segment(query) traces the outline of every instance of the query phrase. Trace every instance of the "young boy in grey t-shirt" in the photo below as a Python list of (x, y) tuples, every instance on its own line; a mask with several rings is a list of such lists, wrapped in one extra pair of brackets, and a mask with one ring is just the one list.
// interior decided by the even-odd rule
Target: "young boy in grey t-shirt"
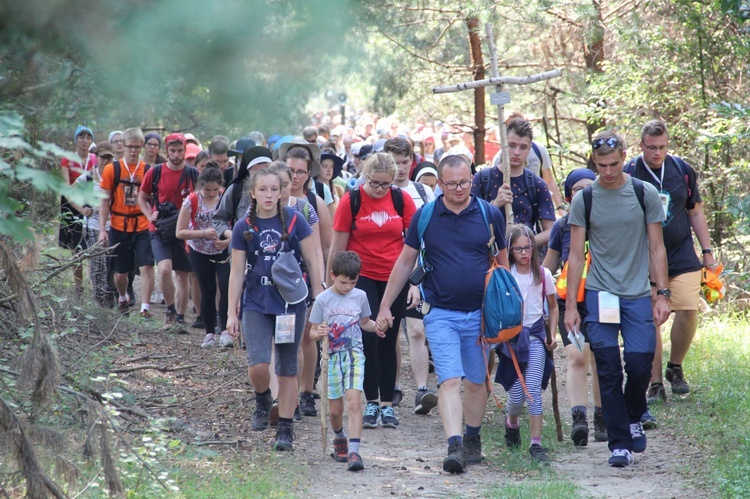
[[(335, 435), (333, 458), (339, 462), (347, 462), (349, 472), (365, 469), (359, 450), (362, 425), (361, 396), (363, 388), (365, 358), (363, 353), (362, 330), (375, 333), (384, 338), (385, 333), (376, 333), (375, 322), (370, 319), (371, 312), (365, 292), (355, 288), (361, 268), (361, 260), (355, 252), (343, 251), (334, 256), (331, 272), (334, 282), (331, 288), (318, 295), (313, 305), (309, 320), (311, 324), (311, 336), (315, 339), (321, 339), (328, 335), (329, 343), (328, 379), (329, 419)], [(343, 428), (344, 396), (346, 400), (349, 440)]]

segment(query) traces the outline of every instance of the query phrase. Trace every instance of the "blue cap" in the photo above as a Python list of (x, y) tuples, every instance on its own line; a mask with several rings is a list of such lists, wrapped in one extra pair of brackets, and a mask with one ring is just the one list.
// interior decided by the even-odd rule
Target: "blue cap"
[(285, 143), (290, 142), (295, 139), (293, 135), (285, 135), (287, 136), (280, 137), (274, 144), (273, 149), (274, 151), (279, 149), (281, 145)]
[(91, 129), (90, 128), (83, 125), (78, 125), (75, 131), (74, 138), (74, 142), (77, 141), (78, 136), (83, 133), (85, 133), (89, 134), (92, 138), (93, 140), (94, 135)]

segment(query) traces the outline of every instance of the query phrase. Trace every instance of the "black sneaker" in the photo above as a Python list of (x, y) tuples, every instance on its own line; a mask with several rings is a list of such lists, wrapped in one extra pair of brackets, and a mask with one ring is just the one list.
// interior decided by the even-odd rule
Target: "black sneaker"
[(272, 445), (273, 450), (280, 451), (293, 451), (293, 426), (286, 424), (280, 424), (277, 429), (276, 436)]
[(506, 420), (505, 425), (505, 434), (504, 439), (508, 448), (516, 448), (520, 447), (521, 441), (520, 431), (520, 427), (515, 429), (509, 427)]
[(317, 411), (315, 405), (315, 401), (312, 392), (301, 392), (299, 402), (300, 413), (305, 416), (317, 416)]
[(269, 393), (265, 396), (256, 395), (256, 406), (251, 421), (251, 426), (254, 431), (263, 431), (269, 426), (270, 420), (269, 416), (271, 407), (273, 402), (271, 394)]
[(572, 412), (572, 421), (571, 438), (575, 446), (580, 447), (587, 446), (589, 430), (586, 413), (578, 409)]
[(462, 473), (466, 465), (465, 452), (463, 443), (449, 444), (447, 457), (443, 460), (443, 470), (450, 473)]
[(630, 423), (630, 430), (633, 442), (633, 446), (632, 451), (636, 453), (641, 453), (645, 451), (647, 447), (647, 439), (646, 434), (640, 422), (636, 423)]
[(377, 428), (380, 415), (380, 409), (377, 402), (368, 402), (363, 416), (362, 425), (363, 429), (372, 429)]
[(393, 407), (399, 407), (400, 404), (403, 399), (404, 394), (402, 390), (398, 389), (394, 390), (394, 394), (392, 404)]
[(608, 442), (608, 434), (605, 423), (604, 419), (603, 412), (594, 412), (594, 440), (597, 442)]
[(630, 451), (626, 449), (615, 449), (608, 460), (608, 465), (615, 467), (625, 467), (634, 464), (634, 459)]
[(545, 463), (549, 461), (549, 449), (543, 447), (539, 444), (532, 444), (529, 449), (529, 454), (531, 455), (532, 459), (536, 461), (541, 463)]
[(470, 464), (480, 463), (483, 459), (481, 439), (480, 435), (474, 435), (470, 436), (464, 435), (463, 438), (465, 453), (465, 461)]
[(184, 320), (185, 319), (176, 319), (175, 322), (175, 332), (178, 334), (189, 334), (189, 331), (187, 325)]
[(295, 408), (295, 411), (293, 416), (293, 420), (298, 422), (302, 421), (302, 417), (299, 404), (297, 404)]
[(415, 414), (425, 415), (429, 413), (433, 408), (437, 406), (438, 400), (437, 394), (429, 389), (424, 388), (422, 389), (418, 389), (415, 399), (415, 408), (414, 410)]
[(205, 326), (202, 316), (198, 315), (194, 321), (191, 326), (192, 328), (203, 329)]
[(666, 402), (667, 398), (665, 389), (663, 383), (652, 383), (649, 387), (647, 394), (647, 404), (650, 405), (656, 402)]
[(657, 419), (649, 412), (651, 411), (647, 409), (645, 413), (641, 416), (641, 424), (644, 429), (653, 429), (657, 428), (658, 424)]
[(396, 417), (396, 413), (393, 407), (387, 406), (383, 406), (381, 409), (381, 426), (385, 428), (397, 428), (399, 425), (399, 421)]
[(670, 382), (673, 394), (680, 395), (685, 395), (690, 393), (690, 388), (684, 377), (684, 375), (682, 367), (666, 367), (665, 378)]

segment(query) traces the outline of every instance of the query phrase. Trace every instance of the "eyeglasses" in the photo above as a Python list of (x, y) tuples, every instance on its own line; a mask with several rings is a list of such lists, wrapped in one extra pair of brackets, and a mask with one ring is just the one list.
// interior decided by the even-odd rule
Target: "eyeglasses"
[(646, 146), (644, 145), (643, 147), (651, 152), (655, 152), (659, 151), (660, 152), (664, 152), (668, 149), (668, 145), (659, 146), (649, 145), (651, 146)]
[(144, 145), (147, 147), (156, 147), (156, 148), (160, 147), (160, 145), (157, 141), (157, 143), (148, 143), (148, 142)]
[(371, 181), (368, 181), (369, 186), (373, 189), (386, 189), (390, 188), (392, 182), (378, 182), (370, 180)]
[(141, 145), (126, 145), (125, 147), (130, 150), (139, 150), (143, 148), (143, 146)]
[(460, 182), (441, 182), (445, 187), (448, 190), (452, 191), (456, 190), (460, 187), (462, 189), (468, 189), (471, 185), (471, 180), (464, 180)]
[(528, 245), (529, 246), (517, 247), (512, 247), (511, 250), (514, 253), (519, 254), (524, 253), (531, 252), (532, 248), (532, 246)]
[(301, 177), (306, 176), (309, 172), (306, 170), (290, 170), (292, 174), (293, 177), (299, 176)]
[(621, 142), (615, 137), (611, 137), (606, 139), (597, 139), (592, 142), (592, 146), (593, 150), (597, 150), (606, 144), (608, 146), (613, 149), (622, 146)]

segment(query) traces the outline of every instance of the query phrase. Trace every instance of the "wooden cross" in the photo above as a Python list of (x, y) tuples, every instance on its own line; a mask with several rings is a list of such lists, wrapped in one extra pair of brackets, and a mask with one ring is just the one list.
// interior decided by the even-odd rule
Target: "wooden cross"
[[(490, 102), (498, 107), (498, 127), (500, 132), (503, 181), (504, 185), (510, 185), (510, 169), (504, 113), (504, 105), (510, 102), (510, 93), (502, 90), (504, 84), (509, 85), (524, 85), (550, 79), (561, 76), (562, 72), (558, 69), (524, 77), (500, 77), (498, 69), (497, 54), (491, 24), (487, 23), (485, 27), (491, 60), (492, 77), (490, 78), (447, 86), (433, 87), (432, 92), (436, 94), (449, 93), (496, 85), (496, 92), (490, 95)], [(514, 219), (511, 202), (505, 205), (507, 227), (512, 224)]]

